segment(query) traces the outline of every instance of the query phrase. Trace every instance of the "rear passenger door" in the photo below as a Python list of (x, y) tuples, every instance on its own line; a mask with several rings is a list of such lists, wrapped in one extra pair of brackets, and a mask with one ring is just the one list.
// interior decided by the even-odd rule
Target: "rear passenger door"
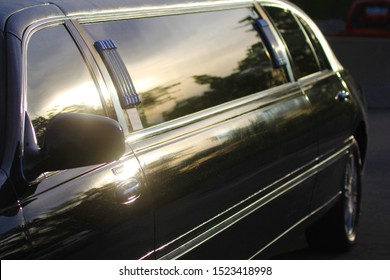
[(267, 244), (297, 222), (307, 214), (314, 177), (306, 173), (316, 156), (317, 143), (315, 127), (310, 124), (311, 107), (298, 85), (289, 82), (285, 67), (275, 68), (254, 24), (259, 17), (253, 8), (236, 9), (89, 24), (83, 25), (94, 41), (111, 39), (115, 42), (142, 101), (137, 110), (143, 128), (130, 127), (133, 131), (127, 139), (141, 164), (147, 179), (147, 188), (153, 193), (155, 210), (156, 254), (157, 258), (247, 258), (257, 253), (257, 249)]
[[(265, 6), (266, 10), (269, 14), (278, 28), (287, 47), (291, 58), (294, 74), (300, 85), (304, 93), (308, 97), (313, 108), (313, 114), (310, 121), (318, 128), (319, 148), (319, 159), (321, 163), (338, 153), (346, 144), (346, 140), (353, 134), (350, 130), (353, 125), (355, 114), (346, 83), (342, 81), (341, 74), (333, 71), (318, 38), (314, 32), (309, 22), (304, 19), (301, 15), (288, 11), (281, 6), (276, 5), (274, 6)], [(319, 207), (334, 197), (338, 192), (340, 188), (340, 178), (343, 178), (344, 164), (341, 160), (332, 160), (329, 167), (325, 169), (322, 163), (319, 168), (320, 172), (318, 178), (318, 184), (313, 197), (313, 207)]]

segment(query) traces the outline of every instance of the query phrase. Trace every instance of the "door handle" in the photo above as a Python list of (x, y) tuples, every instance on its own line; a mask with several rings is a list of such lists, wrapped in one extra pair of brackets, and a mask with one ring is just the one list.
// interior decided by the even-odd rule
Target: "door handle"
[(342, 90), (338, 92), (335, 98), (337, 101), (342, 102), (348, 101), (350, 96), (349, 92), (345, 91), (346, 90)]
[(121, 204), (126, 205), (130, 204), (136, 201), (141, 195), (140, 186), (139, 182), (135, 179), (134, 178), (130, 178), (117, 184), (115, 191), (116, 197), (117, 202)]

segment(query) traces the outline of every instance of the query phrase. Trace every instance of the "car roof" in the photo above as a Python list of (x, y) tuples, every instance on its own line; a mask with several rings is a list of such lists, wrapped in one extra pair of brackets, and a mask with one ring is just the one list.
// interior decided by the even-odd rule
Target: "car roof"
[[(61, 16), (77, 17), (83, 15), (95, 15), (106, 14), (119, 11), (131, 11), (132, 9), (155, 8), (159, 8), (178, 5), (179, 6), (184, 6), (188, 5), (193, 7), (198, 5), (202, 5), (206, 7), (209, 5), (240, 5), (242, 4), (249, 5), (253, 4), (254, 0), (0, 0), (0, 32), (4, 32), (7, 21), (14, 15), (28, 11), (28, 17), (32, 23), (34, 19), (38, 20), (46, 17)], [(258, 0), (256, 1), (267, 3), (286, 3), (295, 6), (287, 0)], [(24, 30), (23, 22), (28, 25), (27, 19), (19, 23), (19, 31)]]
[(30, 10), (30, 18), (37, 18), (41, 17), (44, 18), (51, 12), (46, 12), (50, 9), (52, 14), (69, 16), (75, 16), (85, 14), (95, 14), (106, 13), (118, 10), (127, 10), (144, 8), (149, 7), (159, 7), (175, 5), (184, 5), (189, 4), (196, 5), (197, 3), (201, 4), (247, 2), (253, 2), (250, 0), (108, 0), (42, 0), (0, 0), (0, 32), (3, 32), (6, 24), (10, 17), (16, 14)]
[[(254, 0), (0, 0), (0, 52), (4, 41), (4, 35), (5, 31), (12, 34), (21, 40), (27, 27), (34, 23), (42, 20), (62, 17), (67, 17), (75, 19), (91, 19), (92, 21), (98, 18), (100, 19), (107, 15), (124, 15), (138, 11), (143, 15), (144, 11), (152, 12), (153, 16), (164, 8), (185, 10), (187, 7), (191, 12), (195, 7), (199, 11), (213, 6), (216, 8), (220, 6), (240, 7), (253, 5)], [(304, 12), (287, 0), (256, 0), (261, 3), (268, 4), (287, 5), (292, 9), (304, 16)], [(332, 53), (327, 43), (314, 23), (312, 27), (321, 39), (321, 43), (326, 47), (328, 55)], [(341, 66), (334, 57), (333, 69), (341, 69)], [(309, 18), (306, 19), (311, 22)]]

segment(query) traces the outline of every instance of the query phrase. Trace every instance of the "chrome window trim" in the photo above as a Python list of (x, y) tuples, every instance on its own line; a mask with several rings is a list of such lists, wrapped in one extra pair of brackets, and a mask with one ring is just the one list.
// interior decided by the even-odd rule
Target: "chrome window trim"
[(112, 102), (118, 121), (122, 127), (125, 135), (129, 135), (129, 125), (125, 119), (123, 110), (120, 105), (119, 99), (117, 94), (116, 89), (110, 75), (101, 57), (97, 51), (94, 46), (94, 41), (78, 21), (74, 20), (70, 20), (71, 24), (85, 44), (87, 49), (86, 51), (92, 58), (97, 67), (97, 71), (101, 77), (102, 81), (101, 80), (102, 84), (107, 91), (106, 93)]
[(333, 71), (337, 72), (343, 70), (343, 67), (338, 60), (334, 54), (329, 44), (324, 36), (320, 30), (314, 22), (308, 17), (304, 11), (297, 6), (288, 1), (282, 0), (255, 0), (263, 5), (261, 6), (268, 6), (286, 9), (292, 12), (293, 14), (298, 16), (308, 24), (319, 41), (329, 61), (329, 63)]
[[(230, 227), (282, 195), (323, 170), (347, 154), (353, 143), (353, 136), (345, 140), (343, 147), (331, 154), (326, 156), (318, 157), (311, 162), (288, 174), (257, 192), (253, 194), (237, 204), (219, 214), (173, 240), (156, 249), (156, 253), (188, 236), (188, 235), (224, 215), (241, 206), (245, 206), (245, 208), (235, 212), (231, 215), (211, 228), (205, 231), (159, 258), (160, 259), (175, 259), (179, 258)], [(315, 213), (318, 210), (314, 210), (306, 217), (301, 220), (254, 255), (256, 255), (266, 248), (293, 228), (301, 223)], [(244, 205), (259, 195), (260, 198), (246, 206)], [(263, 196), (265, 191), (271, 191), (264, 196)], [(333, 198), (329, 202), (325, 203), (322, 207), (331, 202)], [(340, 194), (338, 192), (334, 198)]]
[(21, 78), (22, 82), (21, 89), (21, 106), (20, 110), (21, 122), (21, 136), (22, 134), (21, 142), (22, 156), (24, 153), (24, 143), (25, 121), (25, 114), (27, 111), (27, 61), (28, 45), (31, 38), (36, 32), (53, 26), (64, 25), (78, 50), (89, 72), (91, 77), (95, 84), (104, 110), (107, 116), (108, 115), (107, 106), (107, 99), (108, 93), (98, 66), (86, 46), (86, 43), (84, 39), (78, 31), (74, 24), (65, 16), (57, 17), (38, 21), (30, 25), (25, 31), (21, 40), (21, 64)]
[(269, 24), (271, 30), (277, 41), (278, 47), (280, 47), (282, 50), (283, 55), (287, 62), (285, 68), (287, 72), (288, 79), (291, 81), (295, 81), (295, 77), (290, 59), (289, 58), (288, 52), (282, 38), (274, 25), (272, 20), (269, 18), (268, 13), (265, 12), (262, 7), (261, 2), (254, 0), (253, 3), (256, 11), (260, 14), (261, 18), (265, 19)]
[(85, 63), (84, 63), (87, 67), (95, 84), (104, 110), (108, 117), (109, 113), (107, 102), (110, 97), (107, 89), (104, 83), (103, 78), (96, 63), (93, 63), (94, 59), (88, 49), (83, 42), (85, 42), (75, 26), (72, 22), (68, 20), (69, 21), (65, 21), (65, 25), (70, 35), (75, 42)]
[(40, 21), (34, 23), (27, 28), (23, 34), (23, 36), (21, 39), (21, 84), (21, 105), (20, 109), (21, 125), (20, 124), (21, 129), (20, 133), (21, 137), (21, 155), (25, 154), (24, 153), (24, 142), (25, 124), (25, 120), (26, 116), (25, 115), (27, 111), (27, 55), (28, 45), (31, 37), (38, 31), (48, 27), (64, 24), (66, 20), (69, 20), (65, 17), (61, 17), (63, 16), (55, 18), (47, 19)]
[[(183, 4), (149, 7), (122, 9), (120, 10), (98, 12), (94, 14), (73, 14), (68, 15), (71, 21), (84, 39), (88, 47), (91, 43), (92, 39), (82, 26), (84, 24), (90, 24), (109, 21), (127, 20), (152, 17), (178, 15), (193, 13), (224, 11), (227, 10), (245, 8), (251, 8), (263, 17), (267, 15), (254, 0), (225, 0), (225, 1)], [(132, 132), (128, 132), (128, 123), (122, 120), (125, 113), (118, 110), (116, 104), (120, 102), (116, 96), (116, 92), (112, 84), (108, 85), (110, 93), (114, 90), (115, 94), (111, 94), (111, 98), (114, 104), (121, 125), (126, 128), (125, 134), (126, 136), (126, 143), (130, 144), (143, 138), (156, 135), (162, 132), (180, 127), (203, 119), (215, 114), (211, 113), (206, 116), (196, 116), (199, 112), (160, 124), (141, 130)], [(102, 72), (107, 72), (100, 57), (93, 48), (88, 48)], [(286, 67), (287, 81), (294, 81), (294, 78), (290, 62), (288, 61)], [(229, 108), (218, 110), (218, 112), (224, 111), (237, 106), (231, 106), (227, 105), (237, 100), (234, 100), (217, 106), (218, 108), (226, 104)], [(200, 111), (205, 113), (214, 108), (214, 107)], [(277, 32), (272, 25), (274, 33)], [(287, 86), (288, 82), (281, 86)], [(280, 39), (278, 35), (275, 36)]]
[[(192, 124), (223, 113), (249, 104), (271, 96), (282, 91), (291, 91), (295, 89), (297, 90), (294, 92), (301, 91), (298, 83), (287, 83), (282, 85), (246, 96), (209, 108), (203, 110), (177, 119), (159, 124), (155, 126), (131, 133), (127, 136), (125, 141), (129, 144), (137, 142), (150, 137), (156, 136), (160, 134)], [(280, 100), (280, 98), (265, 103), (264, 106), (270, 103)], [(281, 98), (284, 98), (288, 95), (286, 95)]]
[(307, 44), (308, 44), (317, 64), (319, 71), (323, 69), (321, 69), (321, 64), (318, 57), (317, 53), (315, 49), (312, 41), (310, 38), (308, 33), (299, 19), (297, 14), (292, 14), (292, 15), (300, 28), (306, 39)]

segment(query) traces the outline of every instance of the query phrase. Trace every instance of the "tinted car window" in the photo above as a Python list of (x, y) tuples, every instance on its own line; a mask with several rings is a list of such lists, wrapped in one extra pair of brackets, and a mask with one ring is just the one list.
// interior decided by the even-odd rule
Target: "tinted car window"
[(325, 53), (318, 39), (306, 21), (299, 17), (297, 17), (304, 29), (306, 33), (310, 40), (317, 58), (318, 59), (318, 63), (320, 66), (321, 70), (328, 69), (330, 69), (330, 65)]
[(271, 16), (286, 44), (290, 54), (293, 68), (296, 78), (300, 78), (305, 76), (319, 71), (320, 69), (316, 58), (313, 52), (310, 41), (293, 15), (289, 11), (278, 8), (272, 7), (267, 7), (266, 9)]
[(42, 143), (44, 132), (48, 121), (55, 115), (66, 112), (76, 112), (81, 113), (104, 114), (103, 108), (100, 97), (93, 80), (86, 65), (78, 49), (64, 26), (61, 25), (47, 28), (36, 32), (31, 38), (28, 45), (27, 62), (27, 111), (34, 127), (38, 141), (41, 145)]
[(285, 83), (286, 77), (283, 69), (274, 69), (270, 59), (258, 34), (253, 27), (253, 23), (257, 16), (252, 10), (248, 9), (224, 11), (154, 18), (150, 18), (92, 24), (85, 26), (88, 31), (95, 40), (101, 40), (110, 39), (114, 40), (138, 91), (142, 102), (138, 108), (144, 127), (147, 127), (171, 120)]

